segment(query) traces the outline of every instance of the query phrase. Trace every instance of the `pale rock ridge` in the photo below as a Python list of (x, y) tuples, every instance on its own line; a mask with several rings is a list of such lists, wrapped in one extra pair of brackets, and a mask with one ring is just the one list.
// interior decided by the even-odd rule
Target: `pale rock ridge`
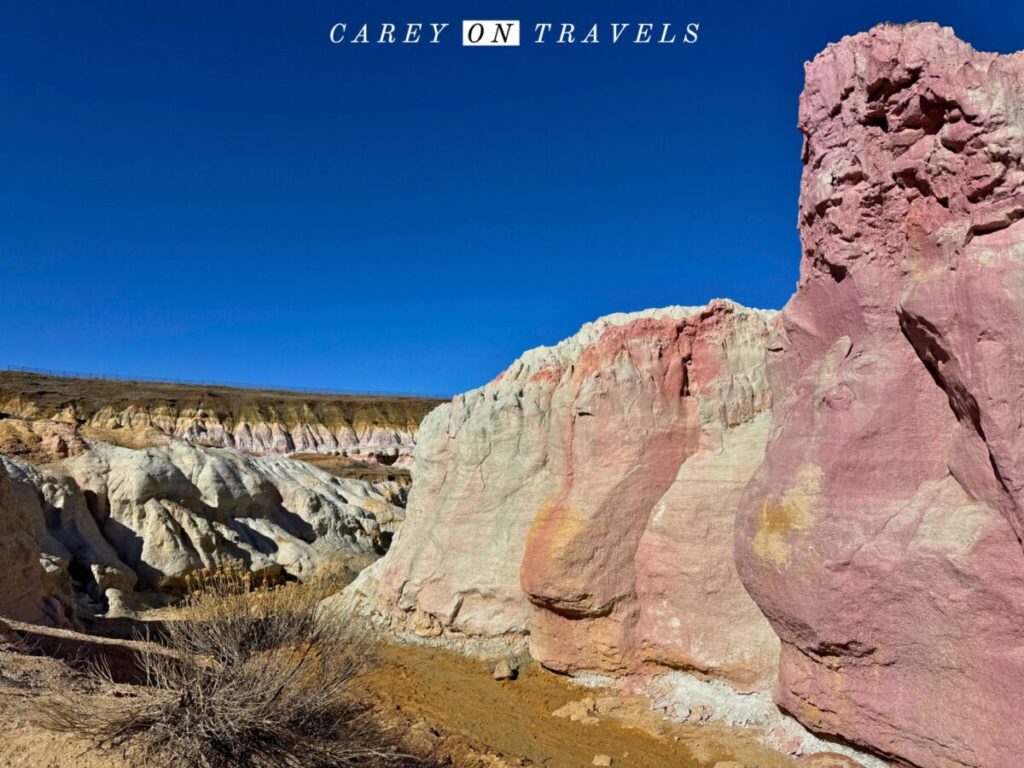
[(978, 53), (947, 29), (931, 24), (882, 26), (830, 46), (807, 66), (799, 120), (806, 141), (799, 216), (804, 253), (798, 290), (785, 309), (769, 354), (769, 376), (775, 399), (774, 424), (764, 463), (748, 487), (737, 522), (736, 557), (741, 577), (783, 641), (777, 702), (807, 725), (923, 768), (1017, 768), (1024, 753), (1024, 730), (1018, 727), (1024, 707), (1024, 455), (1021, 451), (1024, 393), (1024, 56)]
[(224, 422), (214, 414), (205, 414), (201, 409), (167, 413), (130, 406), (122, 410), (104, 408), (90, 418), (87, 425), (107, 429), (124, 429), (152, 428), (170, 437), (200, 445), (229, 447), (250, 454), (341, 453), (369, 461), (408, 465), (415, 447), (416, 426), (394, 426), (370, 424), (340, 424), (332, 426), (313, 420), (290, 423), (268, 415), (267, 420)]
[(762, 459), (771, 401), (764, 376), (764, 348), (773, 314), (717, 300), (706, 307), (680, 307), (604, 317), (558, 345), (528, 351), (493, 382), (434, 410), (422, 423), (407, 520), (387, 556), (362, 574), (343, 599), (416, 633), (496, 638), (528, 637), (532, 654), (548, 667), (575, 673), (629, 674), (651, 664), (721, 677), (742, 689), (765, 687), (775, 674), (777, 640), (739, 582), (732, 564), (732, 517), (744, 485)]
[[(0, 418), (10, 416), (29, 421), (49, 420), (79, 425), (87, 435), (108, 442), (124, 441), (131, 447), (160, 444), (174, 437), (197, 445), (229, 447), (251, 454), (338, 453), (363, 461), (404, 466), (411, 463), (419, 421), (438, 401), (419, 397), (338, 396), (153, 383), (61, 378), (36, 374), (0, 371)], [(0, 446), (3, 442), (4, 428), (0, 420)]]
[(202, 448), (175, 441), (167, 445), (138, 450), (95, 443), (87, 452), (40, 468), (3, 456), (0, 461), (14, 481), (15, 505), (37, 550), (71, 573), (91, 598), (122, 603), (132, 590), (172, 590), (182, 587), (191, 573), (240, 563), (251, 571), (274, 577), (284, 574), (299, 578), (308, 577), (325, 557), (354, 557), (360, 566), (380, 555), (405, 512), (391, 504), (369, 482), (337, 477), (305, 463), (278, 456), (256, 457), (221, 448)]
[(50, 470), (41, 470), (27, 462), (0, 455), (0, 464), (10, 476), (15, 500), (30, 533), (43, 557), (51, 559), (64, 571), (71, 571), (72, 562), (88, 569), (92, 580), (101, 592), (109, 588), (128, 590), (134, 588), (137, 579), (129, 567), (125, 565), (104, 537), (90, 508), (86, 497), (73, 478)]

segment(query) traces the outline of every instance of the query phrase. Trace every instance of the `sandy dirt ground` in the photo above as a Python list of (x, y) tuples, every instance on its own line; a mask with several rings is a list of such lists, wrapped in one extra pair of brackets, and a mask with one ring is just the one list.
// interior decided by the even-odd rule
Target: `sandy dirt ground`
[[(731, 768), (793, 768), (795, 760), (761, 746), (749, 731), (707, 724), (667, 725), (641, 701), (615, 698), (610, 692), (583, 688), (535, 665), (526, 666), (515, 681), (495, 681), (490, 664), (433, 648), (384, 644), (376, 649), (379, 659), (361, 679), (356, 694), (367, 699), (385, 724), (407, 734), (407, 752), (457, 767), (544, 766), (548, 768), (577, 768), (591, 765), (598, 755), (610, 757), (613, 765), (640, 768), (711, 768), (722, 761), (737, 761)], [(101, 688), (73, 669), (83, 661), (114, 649), (113, 659), (127, 678), (131, 673), (130, 644), (54, 630), (32, 630), (18, 625), (20, 639), (0, 637), (0, 767), (21, 768), (139, 768), (125, 751), (100, 750), (85, 740), (51, 733), (31, 724), (32, 704), (58, 687), (86, 696), (112, 696), (118, 693)], [(585, 698), (601, 700), (605, 711), (584, 723), (551, 714)]]
[(83, 636), (54, 630), (42, 630), (42, 640), (32, 633), (27, 636), (14, 636), (0, 624), (0, 765), (4, 768), (131, 768), (123, 754), (107, 751), (97, 751), (91, 741), (52, 734), (31, 724), (34, 703), (58, 689), (69, 690), (84, 697), (108, 695), (62, 660), (44, 654), (54, 650), (76, 663), (86, 663), (94, 656), (82, 641)]
[[(622, 700), (618, 708), (609, 692), (583, 688), (534, 664), (527, 667), (515, 681), (494, 681), (491, 664), (423, 646), (382, 646), (381, 665), (365, 682), (383, 715), (400, 716), (415, 724), (412, 732), (429, 745), (432, 734), (442, 758), (449, 757), (457, 764), (473, 752), (493, 755), (512, 765), (576, 768), (591, 765), (598, 754), (612, 758), (612, 765), (639, 768), (702, 768), (730, 760), (752, 768), (788, 768), (796, 764), (792, 759), (759, 744), (749, 731), (710, 724), (676, 725), (665, 723), (640, 702)], [(597, 722), (587, 724), (551, 714), (584, 698), (599, 699), (610, 704), (608, 716), (596, 716)], [(639, 724), (629, 728), (616, 712)], [(636, 712), (639, 703), (648, 717)]]

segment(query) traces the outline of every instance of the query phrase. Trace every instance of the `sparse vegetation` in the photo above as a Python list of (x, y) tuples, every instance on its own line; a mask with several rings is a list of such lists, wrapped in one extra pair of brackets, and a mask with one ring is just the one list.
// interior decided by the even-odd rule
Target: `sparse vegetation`
[(159, 644), (151, 643), (143, 654), (146, 686), (116, 686), (103, 667), (94, 667), (90, 673), (107, 688), (118, 689), (118, 696), (90, 697), (59, 694), (39, 702), (35, 721), (46, 729), (85, 736), (99, 746), (129, 748), (149, 767), (196, 766), (203, 768), (326, 768), (330, 766), (406, 766), (420, 763), (401, 754), (393, 733), (381, 727), (351, 695), (351, 685), (373, 663), (368, 644), (336, 625), (317, 609), (322, 589), (290, 585), (278, 587), (254, 583), (247, 572), (226, 571), (197, 577), (175, 620), (167, 622)]

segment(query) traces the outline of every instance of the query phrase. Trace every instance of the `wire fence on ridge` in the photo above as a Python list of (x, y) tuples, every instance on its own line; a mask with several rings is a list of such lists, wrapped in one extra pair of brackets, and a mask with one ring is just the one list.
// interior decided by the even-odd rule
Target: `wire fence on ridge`
[(21, 373), (89, 381), (99, 381), (158, 384), (242, 390), (258, 393), (286, 393), (347, 397), (375, 397), (450, 400), (453, 396), (445, 393), (415, 392), (401, 392), (369, 390), (313, 388), (296, 386), (259, 384), (238, 382), (200, 380), (138, 376), (126, 376), (8, 365), (0, 369), (0, 372)]

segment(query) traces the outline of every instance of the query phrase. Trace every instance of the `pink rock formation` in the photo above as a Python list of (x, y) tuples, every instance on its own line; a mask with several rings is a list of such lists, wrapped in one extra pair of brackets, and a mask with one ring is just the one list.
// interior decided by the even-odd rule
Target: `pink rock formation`
[(775, 677), (778, 641), (738, 580), (732, 561), (732, 520), (745, 484), (761, 461), (768, 428), (770, 399), (762, 371), (770, 314), (719, 301), (704, 308), (676, 308), (603, 318), (557, 346), (529, 351), (493, 382), (433, 411), (423, 423), (406, 523), (386, 557), (362, 576), (354, 590), (372, 594), (378, 609), (425, 634), (451, 632), (492, 638), (528, 634), (532, 655), (549, 667), (570, 672), (597, 671), (621, 675), (651, 663), (722, 677), (741, 689), (759, 688)]
[(1024, 748), (1024, 569), (1024, 434), (1024, 55), (980, 54), (937, 25), (883, 26), (832, 45), (808, 65), (799, 118), (805, 141), (800, 220), (804, 254), (798, 291), (780, 316), (780, 329), (769, 355), (769, 375), (776, 406), (765, 461), (747, 490), (737, 523), (737, 565), (745, 583), (784, 643), (776, 701), (808, 725), (924, 768), (1019, 768)]

